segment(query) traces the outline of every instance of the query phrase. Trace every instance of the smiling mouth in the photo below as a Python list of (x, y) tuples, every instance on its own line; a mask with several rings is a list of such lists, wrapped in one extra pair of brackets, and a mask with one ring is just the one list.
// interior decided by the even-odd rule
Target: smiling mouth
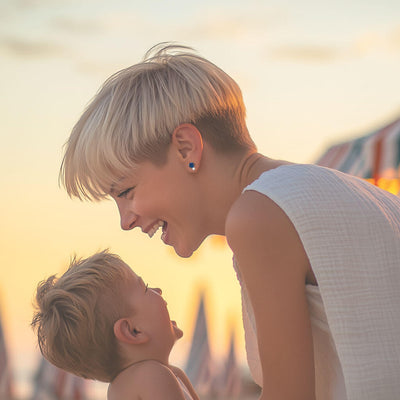
[(152, 238), (156, 232), (157, 232), (160, 227), (164, 227), (165, 223), (164, 221), (160, 220), (159, 221), (152, 226), (152, 227), (147, 233), (150, 238)]

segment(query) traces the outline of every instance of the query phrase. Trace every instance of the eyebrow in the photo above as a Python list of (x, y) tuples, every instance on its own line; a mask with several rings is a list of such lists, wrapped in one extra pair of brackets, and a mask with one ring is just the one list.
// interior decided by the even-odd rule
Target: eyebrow
[(116, 181), (118, 182), (113, 182), (110, 186), (109, 192), (110, 194), (114, 193), (115, 189), (116, 191), (116, 186), (120, 184), (126, 177), (121, 177)]
[(110, 194), (112, 194), (116, 192), (121, 189), (118, 189), (118, 185), (121, 183), (119, 182), (123, 180), (121, 179), (120, 181), (116, 183), (114, 181), (111, 185), (109, 191)]

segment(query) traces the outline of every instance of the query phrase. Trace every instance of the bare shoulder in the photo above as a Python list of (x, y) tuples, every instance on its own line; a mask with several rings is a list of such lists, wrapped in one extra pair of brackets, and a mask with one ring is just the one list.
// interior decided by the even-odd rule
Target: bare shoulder
[(268, 251), (269, 258), (273, 255), (279, 256), (289, 252), (285, 255), (292, 256), (291, 262), (287, 265), (292, 265), (298, 273), (305, 274), (306, 283), (317, 285), (316, 280), (301, 240), (292, 222), (284, 211), (271, 199), (267, 196), (256, 191), (250, 190), (243, 193), (232, 206), (226, 221), (225, 231), (227, 240), (237, 260), (248, 252), (252, 252), (253, 257), (264, 257)]
[(159, 362), (152, 360), (148, 360), (131, 366), (121, 372), (109, 386), (107, 400), (130, 400), (163, 399), (167, 400), (171, 399), (184, 400), (182, 392), (174, 374), (167, 366)]
[(246, 250), (246, 246), (250, 246), (252, 251), (261, 244), (260, 250), (264, 249), (267, 242), (271, 243), (279, 240), (280, 247), (294, 246), (301, 245), (300, 240), (294, 226), (284, 211), (272, 200), (268, 197), (258, 192), (249, 190), (242, 194), (233, 205), (228, 215), (226, 222), (226, 233), (227, 239), (235, 254), (236, 249), (239, 253)]
[(170, 366), (171, 369), (174, 373), (184, 384), (189, 391), (193, 399), (194, 400), (199, 400), (199, 398), (192, 384), (184, 371), (179, 368), (174, 366)]
[(186, 376), (185, 372), (181, 369), (175, 366), (170, 365), (170, 368), (177, 377), (181, 378), (185, 376)]
[(271, 220), (273, 218), (284, 217), (283, 212), (270, 198), (256, 191), (248, 190), (241, 194), (232, 206), (228, 214), (226, 222), (226, 231), (227, 235), (236, 237), (240, 230), (245, 229), (250, 225), (253, 227), (259, 225), (260, 227), (264, 226), (263, 221)]
[[(226, 223), (226, 237), (235, 257), (250, 298), (255, 317), (259, 352), (264, 381), (270, 384), (265, 390), (272, 399), (314, 399), (313, 362), (312, 339), (305, 290), (305, 286), (310, 269), (309, 262), (300, 238), (290, 219), (276, 203), (266, 196), (255, 191), (245, 191), (231, 208)], [(287, 382), (293, 382), (288, 387)]]

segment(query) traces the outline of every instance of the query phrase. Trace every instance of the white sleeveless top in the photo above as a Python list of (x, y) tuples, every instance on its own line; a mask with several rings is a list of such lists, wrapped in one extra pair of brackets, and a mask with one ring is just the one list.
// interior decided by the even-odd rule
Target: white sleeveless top
[[(296, 228), (305, 249), (318, 283), (318, 288), (307, 284), (306, 291), (312, 326), (316, 375), (316, 394), (318, 400), (391, 400), (400, 399), (400, 199), (361, 180), (336, 171), (313, 165), (285, 165), (264, 173), (244, 190), (254, 190), (267, 196), (283, 209)], [(240, 275), (240, 271), (234, 260), (234, 264), (242, 290), (242, 306), (248, 363), (255, 381), (262, 387), (262, 374), (258, 351), (254, 316), (251, 305)]]

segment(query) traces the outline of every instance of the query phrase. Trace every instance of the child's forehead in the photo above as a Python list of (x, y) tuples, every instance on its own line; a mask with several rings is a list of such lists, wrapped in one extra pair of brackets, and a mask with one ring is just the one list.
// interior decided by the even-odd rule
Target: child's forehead
[(141, 276), (138, 275), (132, 270), (128, 271), (127, 270), (127, 275), (123, 282), (122, 281), (122, 286), (124, 294), (128, 296), (138, 293), (140, 293), (145, 290), (146, 285), (144, 281)]
[(127, 265), (125, 265), (126, 273), (127, 274), (125, 274), (128, 279), (132, 279), (135, 280), (139, 279), (139, 276)]
[(126, 273), (127, 277), (127, 281), (131, 284), (133, 283), (135, 284), (139, 284), (144, 283), (142, 277), (140, 276), (135, 272), (128, 266), (126, 266), (127, 271)]

